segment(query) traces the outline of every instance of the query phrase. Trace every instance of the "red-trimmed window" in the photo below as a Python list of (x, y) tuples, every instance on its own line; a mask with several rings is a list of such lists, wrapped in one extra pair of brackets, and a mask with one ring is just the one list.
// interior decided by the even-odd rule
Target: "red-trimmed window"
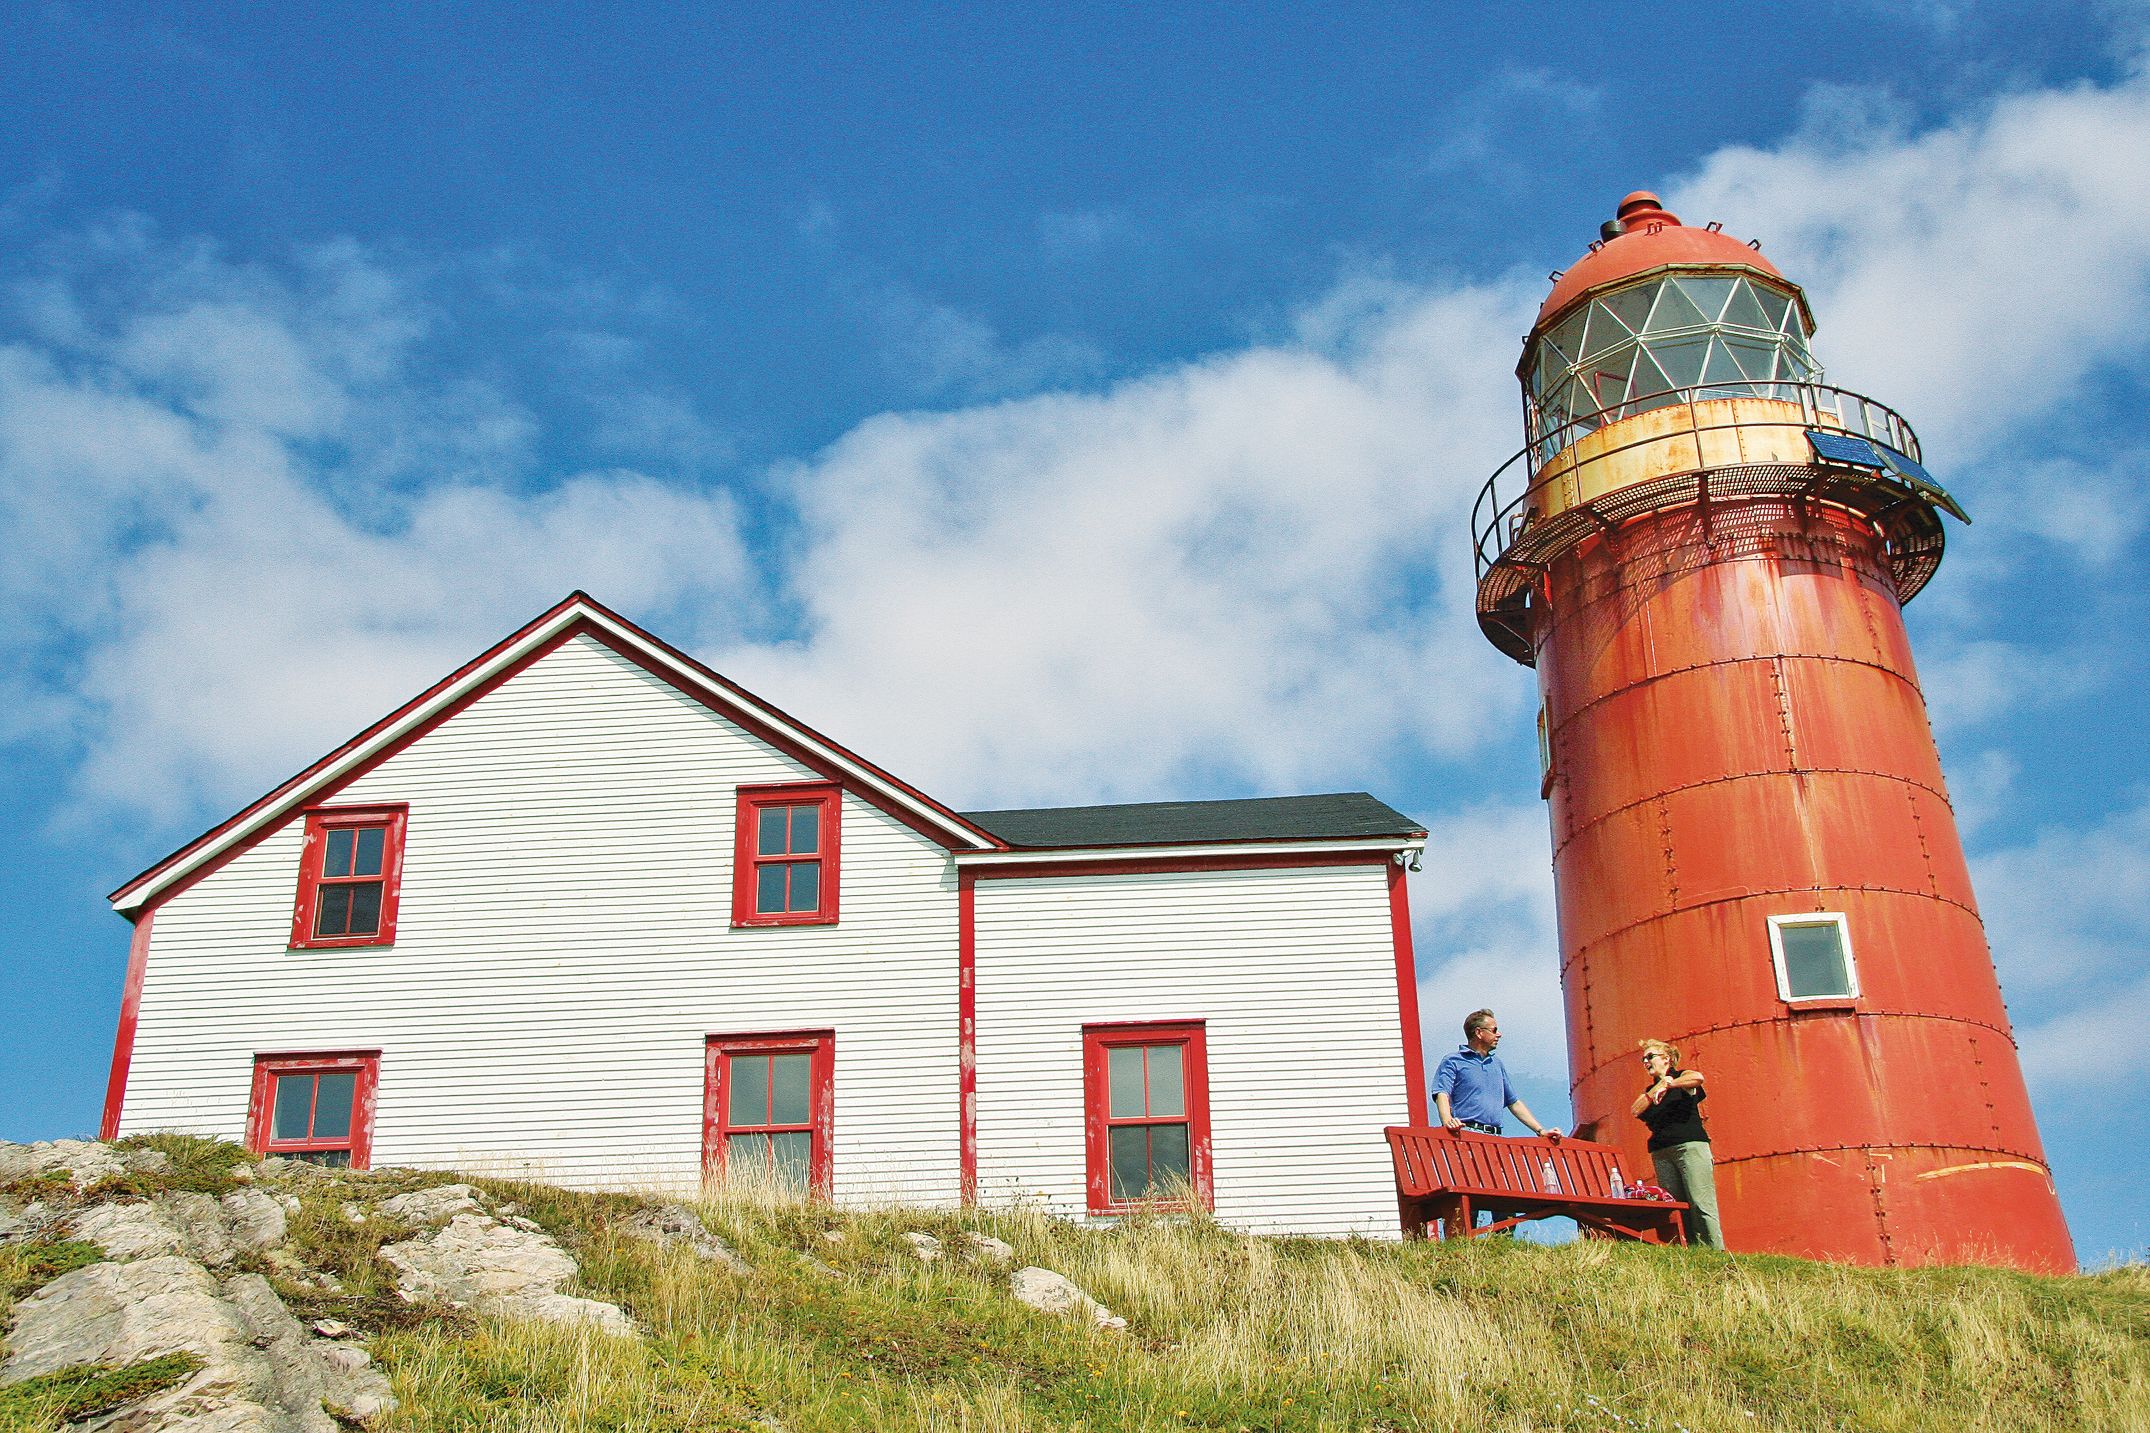
[(741, 787), (738, 793), (733, 924), (737, 926), (828, 924), (838, 920), (840, 788), (833, 783), (802, 783), (761, 787)]
[(375, 1090), (378, 1075), (379, 1051), (257, 1056), (248, 1117), (248, 1148), (256, 1154), (285, 1156), (319, 1164), (365, 1170), (369, 1166)]
[(387, 945), (394, 943), (408, 807), (396, 805), (318, 809), (306, 813), (305, 835), (290, 943), (293, 948), (312, 948)]
[(1185, 1205), (1189, 1191), (1204, 1208), (1213, 1205), (1211, 1146), (1204, 1024), (1200, 1022), (1085, 1026), (1083, 1030), (1088, 1209), (1102, 1213), (1142, 1207)]
[(829, 1194), (834, 1035), (830, 1030), (708, 1038), (705, 1080), (704, 1167), (705, 1177), (763, 1179), (823, 1196)]

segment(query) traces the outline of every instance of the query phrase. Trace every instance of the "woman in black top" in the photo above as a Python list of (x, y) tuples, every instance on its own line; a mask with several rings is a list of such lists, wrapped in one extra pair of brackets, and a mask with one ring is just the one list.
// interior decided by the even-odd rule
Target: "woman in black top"
[(1710, 1141), (1699, 1107), (1706, 1094), (1702, 1072), (1680, 1067), (1678, 1048), (1659, 1040), (1641, 1041), (1643, 1063), (1651, 1083), (1635, 1100), (1631, 1111), (1647, 1125), (1656, 1180), (1672, 1197), (1690, 1203), (1690, 1242), (1722, 1251)]

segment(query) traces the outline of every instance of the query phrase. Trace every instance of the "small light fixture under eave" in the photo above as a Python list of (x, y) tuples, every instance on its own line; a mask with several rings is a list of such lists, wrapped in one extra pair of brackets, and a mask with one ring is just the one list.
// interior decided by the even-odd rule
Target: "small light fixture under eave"
[(1422, 852), (1418, 849), (1407, 849), (1395, 852), (1392, 859), (1395, 864), (1411, 872), (1418, 872), (1422, 870), (1421, 858)]

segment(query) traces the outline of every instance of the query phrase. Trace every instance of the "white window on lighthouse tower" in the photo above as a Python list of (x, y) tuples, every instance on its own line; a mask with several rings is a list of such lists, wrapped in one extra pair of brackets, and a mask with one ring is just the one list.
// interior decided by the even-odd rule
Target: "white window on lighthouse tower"
[(1858, 994), (1856, 971), (1845, 915), (1835, 913), (1814, 913), (1767, 918), (1780, 997), (1788, 1002), (1822, 999), (1854, 999)]

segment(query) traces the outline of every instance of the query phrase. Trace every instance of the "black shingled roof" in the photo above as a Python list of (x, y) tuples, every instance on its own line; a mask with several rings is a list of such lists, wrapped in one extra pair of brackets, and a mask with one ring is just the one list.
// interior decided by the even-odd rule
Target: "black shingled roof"
[(1230, 800), (1163, 802), (958, 813), (1015, 847), (1051, 849), (1211, 842), (1425, 836), (1425, 828), (1365, 792)]

